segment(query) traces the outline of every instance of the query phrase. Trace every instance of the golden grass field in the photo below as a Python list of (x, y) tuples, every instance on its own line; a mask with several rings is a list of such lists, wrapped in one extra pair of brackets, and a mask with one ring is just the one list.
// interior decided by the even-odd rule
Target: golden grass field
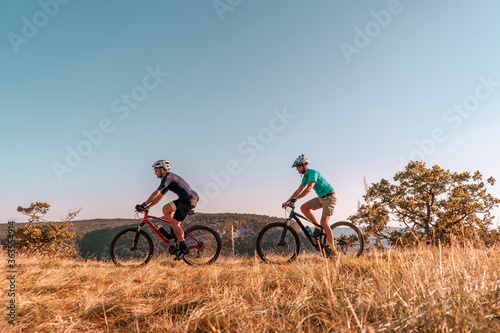
[[(0, 327), (0, 332), (274, 332), (500, 332), (500, 247), (478, 248), (456, 246), (451, 248), (425, 247), (410, 250), (398, 249), (383, 252), (373, 251), (356, 259), (324, 259), (317, 255), (301, 255), (295, 263), (281, 266), (267, 265), (256, 259), (233, 259), (221, 258), (214, 266), (194, 267), (172, 261), (171, 257), (154, 257), (147, 266), (137, 269), (118, 268), (109, 262), (45, 259), (17, 256), (16, 302), (17, 322), (15, 326), (9, 325), (4, 314)], [(1, 256), (3, 270), (7, 265), (7, 258), (4, 252)], [(7, 313), (8, 298), (1, 296), (5, 304), (2, 308)], [(4, 278), (2, 290), (8, 289)]]

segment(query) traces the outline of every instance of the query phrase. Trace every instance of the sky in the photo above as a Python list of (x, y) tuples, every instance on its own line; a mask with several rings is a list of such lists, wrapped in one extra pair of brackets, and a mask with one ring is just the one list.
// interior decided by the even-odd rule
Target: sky
[[(500, 180), (499, 162), (500, 122), (500, 2), (493, 0), (474, 2), (461, 0), (317, 1), (280, 0), (150, 1), (112, 0), (42, 0), (38, 1), (5, 1), (0, 4), (0, 155), (0, 222), (27, 220), (15, 209), (39, 200), (52, 204), (46, 220), (58, 220), (72, 210), (81, 208), (79, 219), (108, 218), (134, 218), (134, 204), (143, 203), (160, 184), (151, 167), (156, 160), (168, 159), (173, 171), (185, 179), (202, 196), (197, 211), (209, 213), (250, 213), (285, 217), (281, 206), (300, 185), (301, 177), (291, 166), (298, 154), (308, 155), (311, 168), (319, 171), (334, 187), (339, 200), (332, 221), (343, 220), (354, 214), (365, 190), (364, 179), (369, 184), (391, 177), (413, 159), (455, 171), (477, 171)], [(500, 198), (499, 184), (488, 190)], [(152, 215), (161, 215), (161, 204), (151, 210)], [(169, 192), (163, 203), (177, 198)]]

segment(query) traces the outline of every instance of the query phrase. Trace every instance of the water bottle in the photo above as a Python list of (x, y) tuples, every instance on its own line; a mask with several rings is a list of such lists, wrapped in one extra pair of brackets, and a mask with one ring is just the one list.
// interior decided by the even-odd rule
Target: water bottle
[(307, 226), (306, 229), (307, 233), (311, 236), (313, 236), (313, 232), (309, 226)]

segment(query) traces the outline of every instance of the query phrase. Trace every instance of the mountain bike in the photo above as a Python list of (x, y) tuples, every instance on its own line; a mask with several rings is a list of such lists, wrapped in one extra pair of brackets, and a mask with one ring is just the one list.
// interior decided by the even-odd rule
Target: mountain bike
[[(307, 239), (316, 250), (323, 253), (328, 246), (326, 235), (320, 225), (295, 212), (295, 207), (293, 203), (283, 205), (283, 209), (291, 208), (288, 216), (284, 222), (276, 222), (266, 225), (257, 236), (256, 247), (259, 257), (265, 262), (280, 264), (294, 261), (298, 256), (300, 249), (300, 241), (298, 233), (291, 225), (292, 219), (296, 222), (305, 235)], [(348, 221), (339, 221), (330, 226), (333, 234), (335, 247), (335, 254), (340, 256), (353, 257), (358, 257), (362, 254), (364, 247), (364, 242), (363, 235), (357, 227)], [(314, 233), (309, 227), (305, 227), (301, 220), (302, 219), (311, 223), (315, 226)]]
[[(114, 238), (111, 243), (110, 252), (111, 258), (116, 265), (126, 267), (136, 267), (146, 265), (152, 257), (154, 252), (154, 247), (153, 242), (149, 234), (142, 229), (146, 224), (150, 226), (156, 234), (168, 248), (171, 255), (177, 255), (179, 249), (178, 242), (172, 229), (168, 233), (165, 228), (158, 229), (151, 221), (156, 220), (170, 224), (167, 220), (157, 217), (148, 214), (148, 209), (135, 211), (139, 213), (144, 213), (144, 217), (136, 228), (128, 228), (119, 232)], [(191, 250), (189, 254), (184, 255), (183, 259), (187, 264), (194, 265), (206, 265), (213, 264), (217, 259), (221, 251), (222, 243), (220, 235), (214, 230), (206, 226), (199, 225), (188, 228), (187, 230), (183, 228), (186, 245)], [(188, 215), (194, 214), (194, 211), (190, 211)]]

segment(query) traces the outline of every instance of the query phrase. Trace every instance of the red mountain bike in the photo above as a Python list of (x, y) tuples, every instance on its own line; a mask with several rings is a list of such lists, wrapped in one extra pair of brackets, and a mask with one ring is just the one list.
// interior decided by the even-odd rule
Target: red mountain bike
[[(144, 225), (149, 225), (160, 239), (163, 241), (168, 248), (171, 255), (176, 255), (179, 249), (177, 240), (172, 230), (168, 233), (164, 229), (162, 233), (150, 220), (156, 220), (167, 223), (170, 223), (162, 218), (148, 215), (148, 210), (136, 212), (145, 214), (137, 228), (128, 228), (118, 233), (111, 242), (110, 253), (112, 259), (115, 264), (119, 266), (130, 267), (136, 267), (146, 265), (152, 257), (154, 252), (154, 246), (151, 237), (143, 229)], [(191, 252), (182, 258), (187, 264), (194, 265), (208, 265), (214, 263), (217, 259), (221, 251), (222, 245), (221, 236), (214, 230), (208, 226), (196, 225), (184, 231), (186, 244)], [(192, 210), (189, 215), (195, 214)]]

